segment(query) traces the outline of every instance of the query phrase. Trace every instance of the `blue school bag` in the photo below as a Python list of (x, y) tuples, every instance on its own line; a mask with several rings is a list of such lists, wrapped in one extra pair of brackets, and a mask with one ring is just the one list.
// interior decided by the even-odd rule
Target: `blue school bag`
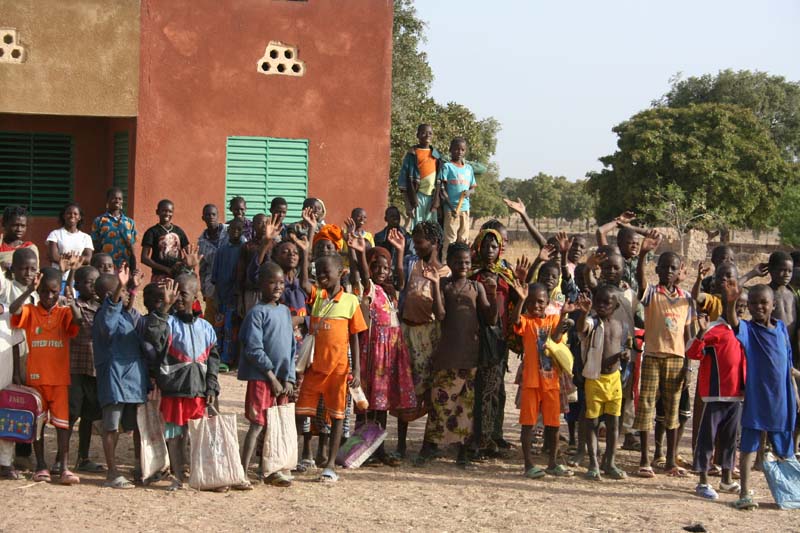
[(773, 497), (777, 505), (782, 509), (800, 509), (800, 464), (794, 456), (792, 456), (784, 460), (779, 460), (770, 454), (766, 454), (763, 463), (763, 472)]

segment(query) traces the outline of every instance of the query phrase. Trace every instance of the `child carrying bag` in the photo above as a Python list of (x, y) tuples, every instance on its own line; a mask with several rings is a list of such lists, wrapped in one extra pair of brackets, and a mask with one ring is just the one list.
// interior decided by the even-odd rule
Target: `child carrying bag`
[(296, 366), (296, 373), (302, 373), (313, 364), (315, 344), (315, 336), (323, 321), (331, 311), (335, 302), (332, 299), (323, 310), (319, 319), (316, 323), (316, 327), (303, 338), (302, 343), (298, 351)]
[(270, 407), (267, 411), (267, 424), (265, 429), (264, 442), (262, 453), (262, 470), (264, 477), (274, 473), (295, 468), (298, 460), (298, 445), (294, 403)]
[(164, 437), (165, 425), (163, 418), (160, 412), (160, 404), (161, 400), (160, 391), (156, 388), (152, 398), (137, 408), (137, 424), (140, 432), (141, 452), (141, 462), (142, 478), (146, 481), (155, 475), (169, 470), (170, 464), (166, 442)]
[(794, 456), (784, 459), (778, 459), (770, 453), (765, 454), (763, 462), (763, 472), (773, 497), (777, 505), (782, 509), (796, 509), (800, 508), (800, 464)]
[(13, 384), (0, 391), (0, 439), (23, 443), (32, 443), (41, 432), (45, 419), (41, 397), (37, 390), (26, 386)]
[(190, 487), (200, 490), (210, 490), (243, 484), (247, 481), (240, 459), (236, 417), (236, 414), (221, 414), (210, 404), (207, 409), (214, 416), (205, 416), (199, 419), (189, 420), (188, 429), (191, 446), (190, 461), (191, 472), (189, 482)]

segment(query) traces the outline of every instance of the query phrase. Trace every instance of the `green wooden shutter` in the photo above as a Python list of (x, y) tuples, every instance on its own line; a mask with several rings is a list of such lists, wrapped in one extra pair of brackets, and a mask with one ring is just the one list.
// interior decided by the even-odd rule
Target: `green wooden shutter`
[(302, 204), (307, 195), (308, 183), (308, 139), (288, 139), (257, 137), (228, 137), (227, 142), (226, 171), (226, 202), (236, 195), (246, 198), (248, 211), (251, 216), (258, 213), (268, 214), (271, 200), (275, 197), (284, 197), (288, 203), (287, 219), (291, 221), (300, 220)]
[(33, 215), (53, 216), (58, 214), (66, 203), (72, 201), (73, 189), (73, 139), (69, 135), (22, 132), (0, 132), (0, 206), (25, 205)]
[(114, 134), (113, 149), (113, 185), (122, 189), (124, 201), (124, 205), (128, 207), (129, 179), (129, 133), (125, 131), (123, 132), (118, 132)]

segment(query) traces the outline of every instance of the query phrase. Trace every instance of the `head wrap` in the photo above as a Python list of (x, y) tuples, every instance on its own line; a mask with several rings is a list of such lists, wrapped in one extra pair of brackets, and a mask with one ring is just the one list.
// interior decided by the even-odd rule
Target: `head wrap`
[(316, 245), (319, 240), (327, 240), (333, 243), (337, 250), (337, 251), (341, 251), (343, 244), (343, 234), (341, 229), (334, 224), (325, 224), (313, 237), (312, 247)]
[(390, 268), (392, 267), (392, 260), (391, 253), (385, 248), (381, 246), (377, 246), (370, 248), (366, 251), (367, 263), (370, 264), (374, 261), (379, 257), (383, 257), (387, 262)]
[[(506, 280), (509, 284), (513, 282), (515, 276), (513, 270), (500, 256), (503, 245), (503, 239), (500, 233), (494, 229), (482, 229), (473, 242), (472, 249), (475, 266), (472, 272), (472, 276), (482, 271), (489, 271)], [(498, 255), (494, 262), (490, 264), (481, 256), (481, 247), (485, 238), (490, 235), (494, 237), (498, 244)]]

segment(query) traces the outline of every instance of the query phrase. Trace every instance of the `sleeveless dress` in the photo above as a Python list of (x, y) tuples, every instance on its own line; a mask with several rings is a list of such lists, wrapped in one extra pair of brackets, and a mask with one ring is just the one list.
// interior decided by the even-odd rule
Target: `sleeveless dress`
[(374, 283), (370, 283), (371, 289), (367, 296), (370, 300), (370, 326), (368, 330), (360, 334), (360, 357), (362, 386), (370, 405), (369, 410), (384, 411), (402, 409), (411, 409), (416, 407), (416, 396), (411, 367), (411, 359), (399, 323), (396, 306), (381, 287)]

